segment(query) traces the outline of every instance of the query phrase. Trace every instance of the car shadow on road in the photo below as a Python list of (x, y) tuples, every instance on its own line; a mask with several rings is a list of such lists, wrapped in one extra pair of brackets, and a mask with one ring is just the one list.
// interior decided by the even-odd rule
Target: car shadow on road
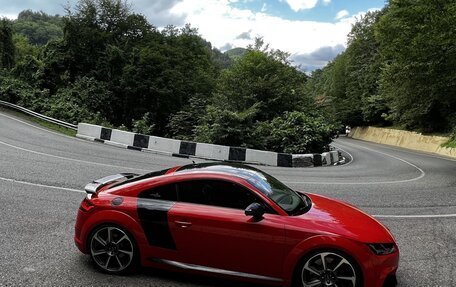
[(255, 284), (248, 282), (244, 282), (227, 278), (217, 278), (213, 276), (209, 275), (205, 275), (189, 274), (178, 272), (173, 272), (169, 271), (143, 267), (138, 271), (142, 276), (146, 276), (152, 278), (158, 278), (164, 281), (179, 283), (175, 285), (187, 284), (196, 286), (219, 287), (231, 287), (235, 286), (240, 287), (265, 287), (266, 285)]
[(244, 282), (228, 278), (220, 278), (209, 275), (189, 274), (181, 272), (164, 270), (146, 267), (141, 267), (130, 275), (114, 275), (104, 274), (98, 271), (89, 256), (85, 255), (81, 255), (79, 259), (81, 265), (80, 267), (87, 272), (91, 273), (91, 278), (95, 280), (103, 286), (103, 282), (112, 284), (112, 282), (116, 282), (116, 286), (165, 286), (169, 287), (173, 286), (200, 287), (266, 287), (267, 285), (256, 284), (249, 282)]

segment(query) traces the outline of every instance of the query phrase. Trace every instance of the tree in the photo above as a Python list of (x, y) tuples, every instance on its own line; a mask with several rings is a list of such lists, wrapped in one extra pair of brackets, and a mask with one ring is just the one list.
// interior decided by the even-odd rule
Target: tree
[(380, 44), (380, 51), (384, 65), (381, 76), (381, 94), (386, 98), (391, 109), (390, 119), (407, 128), (420, 130), (425, 132), (440, 131), (449, 131), (456, 123), (454, 112), (456, 108), (456, 73), (454, 69), (456, 62), (456, 3), (452, 1), (438, 0), (433, 1), (421, 0), (391, 0), (388, 8), (375, 27), (376, 37)]
[(46, 44), (50, 41), (59, 39), (63, 37), (63, 23), (62, 18), (58, 15), (52, 16), (45, 13), (41, 11), (37, 12), (34, 12), (30, 10), (25, 10), (20, 12), (17, 19), (13, 23), (13, 28), (14, 32), (27, 38), (30, 44), (35, 45), (41, 46)]
[(359, 120), (347, 123), (351, 124), (386, 124), (384, 115), (389, 112), (385, 100), (379, 91), (379, 83), (382, 63), (379, 51), (379, 44), (374, 35), (374, 26), (379, 20), (384, 11), (376, 11), (367, 13), (358, 20), (353, 26), (351, 31), (348, 36), (348, 47), (346, 51), (346, 88), (347, 98), (350, 99), (353, 111), (350, 116)]
[[(291, 122), (289, 117), (285, 116), (294, 111), (300, 111), (304, 115), (313, 113), (316, 107), (313, 100), (308, 95), (305, 90), (307, 76), (292, 66), (288, 59), (288, 54), (278, 50), (269, 49), (260, 38), (255, 41), (254, 45), (250, 46), (246, 53), (234, 63), (232, 67), (222, 71), (214, 94), (198, 124), (194, 131), (196, 140), (219, 144), (244, 146), (252, 148), (272, 149), (278, 151), (282, 151), (286, 148), (278, 141), (271, 139), (276, 135), (270, 133), (272, 127), (289, 124), (288, 128), (292, 129), (291, 125), (298, 125), (299, 121)], [(278, 127), (273, 133), (281, 134)], [(317, 150), (324, 149), (320, 145)], [(325, 118), (322, 122), (328, 122)]]
[(0, 20), (0, 68), (10, 69), (14, 67), (15, 61), (15, 47), (13, 41), (13, 34), (10, 21), (4, 18)]

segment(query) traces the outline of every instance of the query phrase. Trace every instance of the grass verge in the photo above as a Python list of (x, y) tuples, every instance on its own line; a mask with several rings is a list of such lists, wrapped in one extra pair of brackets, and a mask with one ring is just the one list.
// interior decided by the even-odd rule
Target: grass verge
[(19, 117), (27, 121), (35, 123), (48, 129), (54, 131), (61, 133), (65, 135), (75, 137), (77, 132), (77, 131), (51, 123), (45, 121), (17, 111), (10, 109), (2, 107), (1, 106), (0, 111)]
[(456, 138), (454, 135), (448, 142), (442, 145), (443, 147), (452, 148), (456, 148)]

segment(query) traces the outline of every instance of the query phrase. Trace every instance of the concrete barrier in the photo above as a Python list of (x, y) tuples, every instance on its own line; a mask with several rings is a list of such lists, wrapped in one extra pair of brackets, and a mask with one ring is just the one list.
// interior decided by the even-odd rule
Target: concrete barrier
[(113, 129), (111, 134), (110, 141), (128, 145), (129, 146), (133, 146), (134, 136), (135, 138), (135, 133), (124, 131)]
[(274, 166), (278, 165), (277, 153), (273, 152), (250, 149), (246, 149), (246, 157), (245, 162), (259, 163)]
[(332, 164), (331, 159), (331, 154), (329, 152), (325, 152), (321, 154), (322, 161), (322, 165), (324, 166), (328, 166)]
[(314, 166), (313, 160), (314, 156), (313, 154), (293, 154), (292, 157), (293, 162), (292, 165), (294, 167), (310, 167)]
[(181, 142), (180, 140), (171, 139), (153, 136), (149, 136), (149, 142), (148, 149), (158, 151), (162, 151), (177, 154), (179, 154)]
[(320, 154), (313, 154), (313, 162), (314, 166), (322, 166), (322, 155)]
[(450, 138), (438, 136), (427, 136), (414, 132), (384, 128), (370, 127), (356, 127), (351, 130), (350, 137), (367, 141), (405, 148), (420, 151), (429, 152), (451, 157), (456, 157), (456, 149), (443, 147), (441, 145), (447, 142)]
[(196, 157), (215, 160), (243, 162), (285, 167), (299, 167), (312, 166), (331, 165), (333, 162), (337, 153), (312, 154), (296, 155), (251, 149), (240, 147), (234, 147), (203, 143), (199, 143), (153, 136), (145, 135), (88, 124), (80, 123), (78, 126), (78, 131), (77, 136), (83, 138), (102, 142), (114, 146), (136, 150), (183, 157)]
[(339, 153), (336, 149), (336, 151), (331, 151), (329, 152), (331, 156), (331, 163), (334, 164), (339, 162)]
[(228, 160), (229, 158), (229, 149), (231, 149), (227, 146), (224, 146), (211, 144), (201, 143), (197, 143), (195, 156), (205, 158), (219, 160)]
[(77, 135), (78, 135), (95, 138), (100, 138), (102, 127), (100, 126), (90, 124), (80, 123), (78, 125), (78, 130)]

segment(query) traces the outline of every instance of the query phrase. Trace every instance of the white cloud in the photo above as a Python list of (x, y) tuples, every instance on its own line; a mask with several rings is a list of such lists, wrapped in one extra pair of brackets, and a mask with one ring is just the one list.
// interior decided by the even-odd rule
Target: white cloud
[(186, 23), (190, 23), (194, 27), (199, 29), (199, 33), (215, 47), (223, 51), (232, 47), (245, 47), (253, 42), (253, 37), (260, 36), (264, 37), (265, 43), (269, 43), (271, 48), (278, 49), (291, 53), (293, 60), (304, 67), (312, 66), (313, 68), (325, 65), (329, 59), (322, 58), (317, 61), (309, 59), (321, 53), (323, 47), (332, 47), (332, 51), (340, 52), (346, 45), (346, 37), (357, 18), (364, 14), (360, 13), (349, 17), (345, 16), (334, 22), (324, 22), (297, 20), (289, 20), (263, 13), (234, 7), (229, 3), (233, 0), (183, 0), (168, 11), (171, 15), (183, 17)]
[(265, 3), (263, 3), (263, 5), (261, 9), (261, 12), (266, 12), (267, 8), (267, 4)]
[(315, 7), (318, 1), (319, 0), (280, 0), (287, 2), (291, 9), (297, 12), (301, 10), (311, 9)]
[(349, 12), (346, 10), (342, 10), (340, 11), (336, 14), (336, 15), (335, 19), (338, 20), (346, 17), (349, 16)]
[(323, 5), (328, 6), (330, 3), (331, 5), (331, 0), (322, 0), (323, 4)]
[(2, 18), (6, 18), (12, 20), (13, 20), (17, 19), (18, 15), (19, 14), (12, 14), (4, 13), (0, 13), (0, 19)]

